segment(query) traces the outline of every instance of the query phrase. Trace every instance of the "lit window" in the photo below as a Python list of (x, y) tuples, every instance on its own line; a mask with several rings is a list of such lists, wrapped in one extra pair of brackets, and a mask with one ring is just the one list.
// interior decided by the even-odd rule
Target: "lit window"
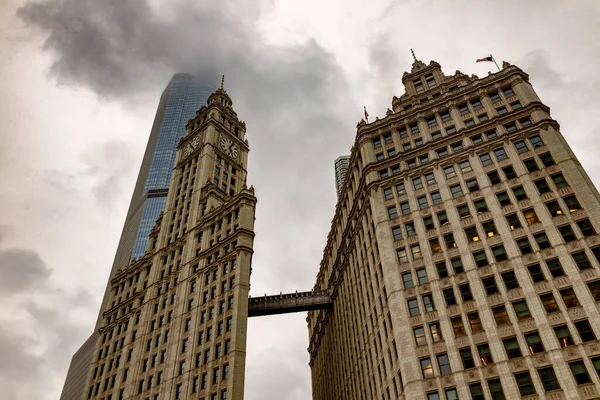
[(531, 332), (524, 335), (529, 351), (532, 355), (537, 353), (544, 352), (545, 350), (543, 343), (539, 334), (536, 330), (535, 332)]

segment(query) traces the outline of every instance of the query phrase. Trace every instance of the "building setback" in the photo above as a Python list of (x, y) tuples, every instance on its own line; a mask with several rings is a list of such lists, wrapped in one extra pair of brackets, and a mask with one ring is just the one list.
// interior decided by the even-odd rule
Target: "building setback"
[(108, 280), (107, 287), (93, 333), (73, 356), (60, 399), (65, 400), (80, 400), (83, 396), (85, 381), (89, 373), (92, 353), (98, 338), (97, 331), (107, 299), (110, 282), (118, 269), (128, 265), (131, 260), (143, 256), (147, 247), (149, 234), (157, 219), (164, 209), (171, 176), (173, 170), (178, 142), (185, 133), (187, 121), (195, 116), (197, 111), (207, 100), (214, 88), (201, 82), (190, 74), (180, 73), (174, 75), (161, 96), (130, 204)]
[(437, 62), (424, 63), (415, 59), (411, 72), (403, 74), (404, 95), (394, 98), (386, 117), (369, 124), (360, 121), (344, 185), (341, 192), (314, 289), (332, 292), (333, 310), (310, 311), (308, 318), (313, 400), (420, 399), (591, 399), (600, 397), (600, 314), (597, 307), (600, 296), (600, 237), (600, 196), (562, 135), (557, 124), (530, 84), (528, 75), (517, 67), (504, 62), (501, 70), (481, 78), (460, 73), (446, 77)]

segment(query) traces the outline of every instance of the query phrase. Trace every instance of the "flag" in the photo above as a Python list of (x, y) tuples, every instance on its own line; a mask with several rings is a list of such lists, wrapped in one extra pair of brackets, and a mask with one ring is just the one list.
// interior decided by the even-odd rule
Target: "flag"
[(477, 64), (479, 62), (493, 62), (494, 60), (492, 56), (490, 54), (490, 56), (482, 58), (476, 60)]
[(368, 122), (368, 119), (369, 115), (366, 109), (366, 106), (364, 106), (364, 115), (367, 122)]

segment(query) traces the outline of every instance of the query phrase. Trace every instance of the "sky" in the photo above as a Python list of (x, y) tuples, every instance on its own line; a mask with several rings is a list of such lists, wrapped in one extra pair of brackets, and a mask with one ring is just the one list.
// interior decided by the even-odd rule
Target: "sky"
[[(600, 127), (595, 120), (600, 106), (600, 19), (600, 2), (593, 0), (452, 0), (305, 0), (215, 1), (185, 0), (6, 0), (0, 1), (0, 306), (0, 387), (8, 400), (47, 400), (59, 397), (72, 354), (91, 334), (161, 92), (174, 72), (195, 72), (218, 86), (221, 73), (239, 117), (247, 123), (250, 152), (248, 184), (255, 187), (258, 200), (251, 295), (312, 289), (336, 204), (333, 160), (350, 152), (364, 105), (372, 118), (384, 116), (393, 96), (403, 94), (402, 75), (412, 64), (411, 47), (423, 62), (438, 61), (448, 76), (458, 70), (483, 77), (496, 68), (490, 63), (474, 63), (491, 52), (500, 64), (505, 60), (529, 73), (534, 87), (561, 125), (561, 131), (596, 184), (600, 183)], [(249, 324), (246, 384), (246, 399), (307, 399), (311, 396), (306, 313), (250, 319)]]

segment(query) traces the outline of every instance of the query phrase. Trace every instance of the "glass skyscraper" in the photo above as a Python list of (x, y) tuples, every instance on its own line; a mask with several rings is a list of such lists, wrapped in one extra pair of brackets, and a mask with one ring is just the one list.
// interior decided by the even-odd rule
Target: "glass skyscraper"
[[(177, 143), (184, 134), (187, 121), (195, 116), (198, 109), (207, 103), (208, 98), (215, 88), (206, 84), (189, 74), (182, 73), (174, 75), (164, 91), (161, 97), (134, 190), (108, 281), (107, 289), (110, 285), (110, 280), (119, 268), (126, 266), (131, 260), (144, 256), (148, 242), (148, 236), (160, 214), (164, 209), (175, 160)], [(93, 350), (97, 339), (96, 326), (91, 336), (73, 356), (61, 396), (61, 400), (81, 399)], [(105, 309), (106, 291), (100, 310)], [(101, 318), (100, 312), (97, 320)]]

